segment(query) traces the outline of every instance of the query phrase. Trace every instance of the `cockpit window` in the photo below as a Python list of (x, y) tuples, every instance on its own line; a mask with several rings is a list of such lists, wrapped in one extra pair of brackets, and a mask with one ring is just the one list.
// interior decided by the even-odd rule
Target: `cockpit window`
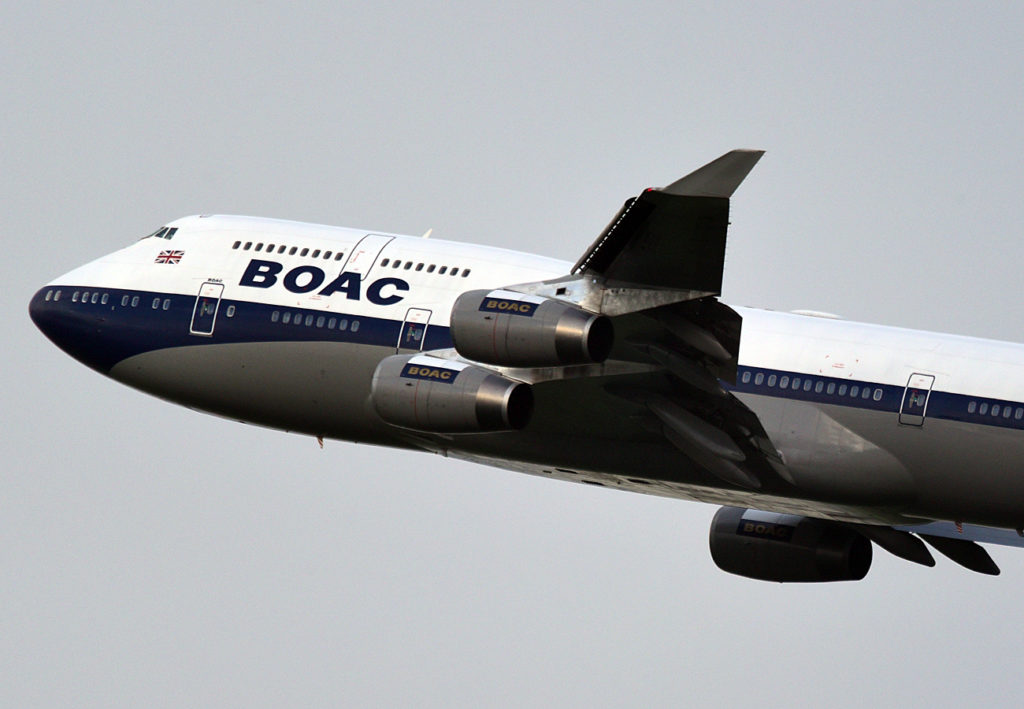
[(171, 240), (178, 229), (164, 226), (143, 238), (143, 239), (150, 238), (159, 238)]

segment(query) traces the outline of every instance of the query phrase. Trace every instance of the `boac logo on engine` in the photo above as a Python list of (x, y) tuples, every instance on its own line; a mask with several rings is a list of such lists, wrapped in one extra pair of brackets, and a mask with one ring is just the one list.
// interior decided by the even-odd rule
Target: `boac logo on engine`
[(536, 303), (499, 298), (488, 297), (480, 305), (479, 310), (520, 315), (531, 317), (538, 306)]
[(405, 365), (400, 375), (401, 377), (417, 379), (422, 379), (447, 383), (451, 383), (454, 378), (460, 372), (435, 366), (419, 365), (410, 362)]
[[(324, 284), (327, 277), (323, 269), (310, 265), (302, 265), (291, 269), (281, 279), (283, 286), (291, 292), (300, 294), (314, 291)], [(274, 261), (252, 259), (242, 276), (238, 285), (261, 288), (269, 288), (277, 283), (279, 275), (284, 268), (282, 264)], [(368, 285), (365, 292), (367, 300), (376, 305), (391, 305), (399, 302), (404, 298), (396, 292), (409, 291), (410, 285), (402, 279), (389, 277), (375, 280)], [(352, 272), (343, 272), (318, 291), (318, 295), (327, 296), (343, 292), (348, 300), (357, 300), (361, 298), (362, 287), (361, 274)]]

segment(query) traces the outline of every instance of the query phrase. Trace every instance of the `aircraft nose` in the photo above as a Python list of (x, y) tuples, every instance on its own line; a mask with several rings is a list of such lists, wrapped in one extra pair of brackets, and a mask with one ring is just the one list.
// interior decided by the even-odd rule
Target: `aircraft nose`
[(108, 371), (112, 363), (108, 361), (102, 336), (105, 319), (100, 309), (82, 307), (77, 301), (78, 293), (70, 289), (47, 285), (35, 294), (29, 303), (29, 314), (34, 323), (46, 337), (66, 353), (88, 366), (104, 373)]
[(58, 327), (55, 309), (51, 304), (55, 289), (48, 287), (44, 287), (35, 294), (29, 303), (29, 314), (34, 323), (49, 339), (54, 340), (53, 334)]

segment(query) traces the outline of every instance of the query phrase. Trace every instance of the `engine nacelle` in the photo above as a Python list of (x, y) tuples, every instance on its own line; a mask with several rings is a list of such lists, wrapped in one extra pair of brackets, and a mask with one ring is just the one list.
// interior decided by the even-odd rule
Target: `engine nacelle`
[(487, 369), (425, 355), (394, 355), (379, 362), (372, 379), (371, 400), (379, 416), (388, 423), (405, 428), (438, 433), (471, 433), (523, 429), (532, 414), (533, 397), (530, 385), (503, 377)]
[(602, 362), (609, 356), (613, 342), (613, 329), (608, 316), (595, 314), (556, 300), (502, 290), (474, 290), (461, 294), (456, 301), (451, 314), (450, 333), (459, 354), (471, 360), (507, 367), (543, 367)]
[(717, 566), (724, 571), (755, 579), (780, 582), (814, 582), (860, 580), (868, 573), (872, 559), (872, 547), (870, 541), (850, 528), (825, 520), (724, 506), (716, 514), (712, 522), (710, 534), (711, 555)]

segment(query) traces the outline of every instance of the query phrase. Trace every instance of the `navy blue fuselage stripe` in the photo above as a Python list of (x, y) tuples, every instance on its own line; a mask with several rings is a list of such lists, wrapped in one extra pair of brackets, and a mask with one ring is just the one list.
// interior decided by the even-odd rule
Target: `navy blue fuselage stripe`
[[(39, 302), (39, 306), (61, 318), (62, 339), (98, 370), (107, 371), (119, 362), (129, 357), (153, 350), (210, 344), (293, 341), (298, 342), (336, 342), (386, 347), (396, 347), (403, 321), (339, 312), (325, 311), (224, 299), (220, 301), (212, 336), (197, 336), (188, 332), (197, 296), (141, 291), (87, 288), (60, 285), (61, 301)], [(428, 324), (423, 345), (424, 350), (451, 348), (452, 343), (447, 326)], [(109, 302), (104, 305), (71, 301), (75, 291), (109, 292)], [(314, 326), (320, 316), (348, 320), (350, 324), (345, 330)], [(273, 311), (292, 314), (292, 322), (271, 321)], [(168, 310), (161, 309), (164, 298), (171, 300)], [(226, 311), (232, 305), (235, 309), (233, 317), (226, 317)], [(138, 307), (132, 307), (130, 303), (133, 297), (139, 297)], [(306, 316), (313, 316), (313, 325), (304, 325)], [(123, 296), (129, 296), (129, 305), (121, 306)], [(161, 300), (157, 309), (151, 308), (154, 299)], [(358, 329), (353, 330), (353, 322), (358, 322)]]
[[(197, 336), (188, 332), (197, 296), (143, 291), (120, 290), (60, 285), (47, 290), (62, 292), (61, 301), (46, 301), (41, 290), (32, 305), (60, 319), (62, 346), (93, 367), (105, 372), (126, 358), (157, 349), (214, 344), (256, 342), (337, 342), (395, 348), (404, 321), (338, 312), (221, 299), (212, 336)], [(730, 391), (898, 414), (906, 390), (906, 386), (805, 374), (797, 372), (740, 366), (736, 384), (721, 383)], [(1024, 403), (933, 390), (927, 402), (926, 419), (943, 419), (998, 427), (1024, 430)], [(447, 326), (428, 324), (422, 351), (454, 347)], [(107, 304), (71, 302), (76, 290), (110, 294)], [(319, 317), (345, 319), (350, 323), (346, 330), (314, 326)], [(271, 321), (272, 312), (292, 313), (292, 322)], [(226, 317), (227, 307), (235, 306), (234, 317)], [(139, 297), (138, 307), (131, 307), (130, 300)], [(306, 316), (313, 316), (313, 325), (305, 325)], [(122, 297), (129, 296), (129, 305), (121, 306)], [(163, 310), (163, 300), (170, 299), (169, 309)], [(854, 386), (859, 389), (857, 397), (849, 395)], [(834, 394), (827, 393), (828, 385), (835, 384)], [(769, 378), (775, 376), (775, 386), (768, 386)], [(881, 398), (874, 400), (875, 390), (881, 390)], [(862, 398), (865, 387), (870, 391), (868, 398)], [(799, 388), (793, 389), (794, 379), (800, 380)], [(353, 321), (360, 323), (357, 330), (351, 329)], [(807, 380), (812, 382), (808, 391), (803, 388)], [(1009, 406), (1013, 410), (1010, 416), (1003, 415)], [(977, 404), (972, 412), (968, 408), (971, 401)], [(779, 386), (784, 378), (788, 380), (786, 388)], [(816, 391), (817, 382), (822, 382), (822, 391)], [(152, 306), (155, 299), (160, 300), (156, 310)], [(845, 395), (837, 394), (845, 384)], [(998, 406), (999, 415), (990, 413)], [(754, 383), (761, 374), (762, 383)]]

